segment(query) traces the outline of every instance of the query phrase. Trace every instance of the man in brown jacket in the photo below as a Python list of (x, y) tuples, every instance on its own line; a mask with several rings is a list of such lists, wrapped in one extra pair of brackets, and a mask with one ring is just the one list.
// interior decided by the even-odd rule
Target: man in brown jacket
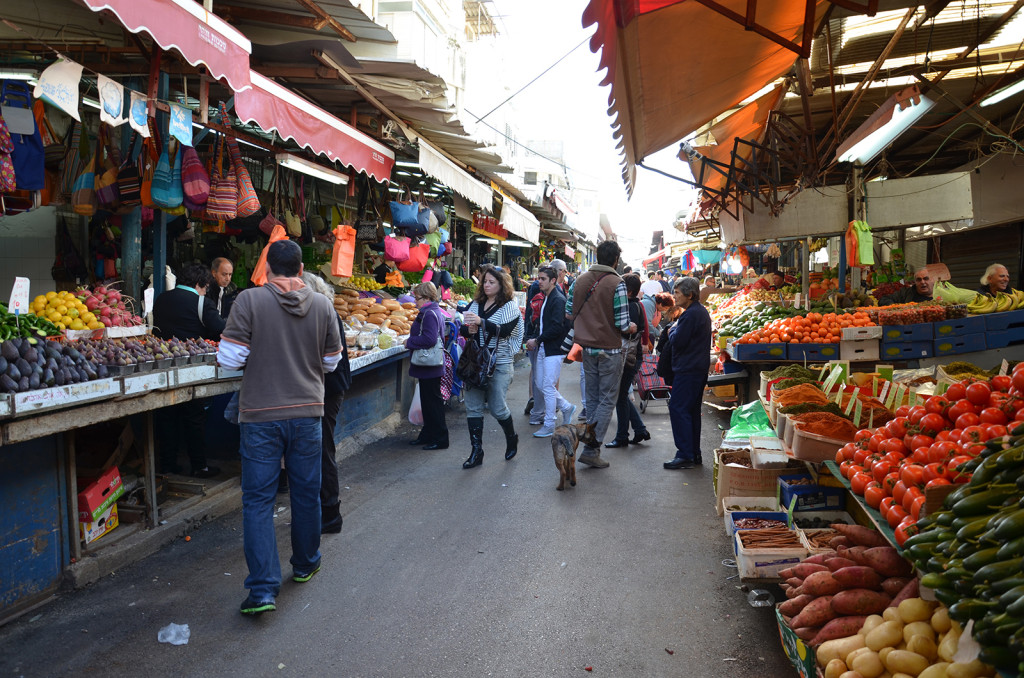
[(627, 291), (625, 284), (616, 271), (622, 250), (615, 241), (605, 241), (597, 247), (597, 263), (577, 278), (569, 292), (566, 313), (572, 321), (572, 329), (566, 339), (566, 347), (576, 343), (582, 347), (582, 362), (586, 385), (584, 408), (587, 414), (587, 423), (593, 425), (594, 437), (586, 446), (577, 461), (595, 468), (606, 468), (610, 463), (600, 458), (600, 451), (617, 399), (623, 361), (622, 351), (624, 335), (636, 332), (636, 325), (629, 320)]
[(250, 571), (244, 586), (251, 591), (241, 607), (241, 613), (252, 615), (274, 610), (282, 579), (273, 518), (274, 504), (284, 456), (290, 487), (293, 580), (304, 584), (320, 569), (321, 508), (320, 503), (322, 442), (321, 419), (324, 413), (324, 374), (335, 370), (343, 354), (336, 312), (325, 296), (314, 293), (302, 280), (302, 250), (295, 242), (284, 240), (270, 244), (267, 256), (267, 285), (240, 292), (228, 318), (218, 351), (218, 363), (230, 369), (244, 369), (239, 402), (241, 437), (244, 554)]

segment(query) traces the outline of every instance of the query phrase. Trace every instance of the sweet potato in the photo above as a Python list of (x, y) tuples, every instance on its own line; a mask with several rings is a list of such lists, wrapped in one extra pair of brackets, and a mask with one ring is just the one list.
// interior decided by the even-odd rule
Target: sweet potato
[(784, 580), (786, 580), (796, 575), (792, 567), (781, 570), (778, 574), (778, 577)]
[(910, 577), (890, 577), (882, 581), (882, 590), (892, 597), (897, 596), (911, 579)]
[(859, 525), (848, 525), (839, 523), (837, 524), (832, 524), (831, 528), (850, 539), (856, 545), (869, 547), (884, 546), (888, 545), (887, 541), (878, 531)]
[(805, 563), (820, 564), (824, 564), (828, 559), (834, 556), (834, 554), (826, 553), (812, 555), (801, 562)]
[(846, 547), (850, 547), (854, 545), (852, 541), (848, 537), (841, 535), (834, 537), (829, 541), (829, 546), (833, 549), (837, 549), (841, 546)]
[(841, 585), (843, 589), (876, 589), (880, 588), (882, 579), (876, 571), (869, 567), (855, 565), (853, 566), (839, 569), (832, 573), (835, 580)]
[(863, 554), (867, 549), (867, 547), (861, 546), (848, 547), (850, 548), (842, 547), (837, 548), (837, 555), (852, 560), (859, 565), (868, 565), (864, 561)]
[(807, 594), (818, 596), (833, 595), (844, 588), (834, 579), (832, 572), (827, 571), (813, 573), (804, 580), (804, 584), (797, 589), (800, 595)]
[(803, 584), (804, 580), (798, 577), (792, 577), (783, 582), (793, 587), (798, 587)]
[(828, 568), (829, 569), (834, 572), (845, 567), (857, 566), (857, 563), (851, 559), (836, 555), (831, 558), (825, 563)]
[(863, 588), (856, 588), (842, 591), (833, 597), (832, 604), (834, 612), (838, 615), (867, 615), (880, 613), (889, 605), (891, 598), (888, 594)]
[(908, 576), (913, 572), (913, 568), (909, 562), (900, 556), (896, 549), (890, 546), (881, 546), (868, 549), (863, 552), (864, 564), (871, 567), (883, 577)]
[(821, 627), (802, 627), (794, 630), (794, 634), (803, 641), (809, 642), (815, 638)]
[(783, 589), (785, 596), (789, 599), (797, 598), (800, 594), (797, 588), (787, 586)]
[(805, 606), (816, 598), (809, 594), (805, 594), (787, 600), (779, 605), (779, 612), (785, 616), (791, 616), (799, 614)]
[(793, 572), (790, 576), (804, 579), (812, 573), (822, 571), (826, 571), (830, 569), (824, 564), (802, 562), (792, 568)]
[(896, 596), (892, 600), (889, 605), (889, 607), (894, 607), (899, 605), (904, 600), (911, 598), (917, 597), (919, 593), (919, 582), (917, 578), (911, 578), (910, 580)]
[(864, 623), (866, 616), (846, 616), (835, 618), (824, 625), (817, 635), (809, 644), (816, 646), (826, 641), (852, 636), (857, 634)]
[(838, 616), (831, 607), (832, 595), (822, 595), (806, 605), (797, 616), (792, 619), (791, 627), (795, 629), (805, 627), (819, 627)]

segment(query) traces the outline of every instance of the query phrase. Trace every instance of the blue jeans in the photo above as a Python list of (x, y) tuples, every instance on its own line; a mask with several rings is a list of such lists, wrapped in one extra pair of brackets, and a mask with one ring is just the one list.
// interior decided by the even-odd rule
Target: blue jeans
[(241, 424), (242, 489), (244, 550), (249, 572), (244, 584), (256, 600), (263, 601), (275, 598), (279, 592), (282, 578), (273, 517), (273, 511), (281, 468), (281, 459), (284, 455), (290, 488), (292, 564), (295, 572), (304, 574), (316, 569), (320, 561), (321, 512), (320, 503), (322, 436), (320, 417), (308, 417), (267, 422)]
[(708, 374), (702, 373), (692, 373), (674, 372), (671, 394), (669, 405), (670, 419), (676, 451), (675, 457), (692, 461), (701, 457), (701, 407)]
[(503, 421), (512, 415), (506, 403), (506, 394), (513, 376), (513, 363), (498, 363), (485, 389), (467, 388), (465, 392), (465, 403), (467, 418), (482, 418), (487, 408), (497, 421)]

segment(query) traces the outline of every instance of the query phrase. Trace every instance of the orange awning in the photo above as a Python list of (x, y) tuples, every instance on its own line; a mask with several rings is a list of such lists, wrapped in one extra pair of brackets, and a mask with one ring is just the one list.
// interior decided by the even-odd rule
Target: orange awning
[(635, 184), (635, 165), (649, 155), (689, 135), (716, 116), (733, 107), (791, 69), (804, 42), (809, 49), (810, 27), (826, 8), (826, 0), (815, 0), (815, 17), (806, 17), (807, 0), (775, 0), (758, 4), (748, 31), (743, 24), (749, 3), (745, 0), (722, 0), (705, 4), (696, 0), (591, 0), (583, 15), (583, 26), (598, 24), (590, 43), (593, 52), (601, 51), (600, 66), (608, 70), (602, 83), (611, 85), (609, 113), (614, 116), (613, 128), (623, 157), (623, 177), (630, 194)]
[[(731, 162), (736, 138), (759, 143), (763, 138), (770, 113), (778, 107), (782, 100), (786, 89), (785, 85), (780, 85), (712, 126), (709, 131), (716, 141), (715, 145), (699, 146), (695, 148), (699, 153), (710, 160), (728, 166)], [(725, 186), (727, 177), (721, 172), (708, 168), (704, 172), (702, 186), (712, 192), (720, 192)], [(679, 159), (689, 162), (692, 174), (696, 178), (700, 177), (701, 159), (688, 160), (685, 152), (680, 150)], [(749, 161), (753, 149), (748, 145), (741, 145), (736, 149), (738, 156)]]

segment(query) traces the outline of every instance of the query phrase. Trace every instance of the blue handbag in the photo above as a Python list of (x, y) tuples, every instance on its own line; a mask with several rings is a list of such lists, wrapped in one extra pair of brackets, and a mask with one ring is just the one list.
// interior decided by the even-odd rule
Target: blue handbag
[(438, 229), (440, 236), (440, 244), (444, 244), (448, 242), (450, 238), (450, 234), (448, 230), (442, 227)]
[(154, 204), (158, 207), (164, 209), (171, 209), (181, 206), (183, 201), (183, 191), (181, 181), (181, 151), (180, 146), (176, 150), (174, 168), (172, 168), (169, 157), (168, 141), (165, 141), (164, 147), (154, 171), (151, 189), (151, 196)]
[[(32, 99), (27, 86), (22, 82), (5, 80), (0, 91), (0, 103), (5, 109), (9, 109), (12, 120), (15, 113), (24, 114), (17, 117), (23, 118), (27, 126), (24, 133), (19, 133), (17, 128), (11, 127), (11, 120), (7, 120), (14, 149), (11, 155), (18, 190), (42, 190), (45, 186), (45, 151), (40, 132), (31, 111)], [(30, 126), (32, 133), (26, 132)]]
[(412, 201), (410, 189), (405, 186), (405, 200), (390, 201), (392, 226), (410, 237), (422, 236), (427, 233), (431, 213), (429, 209), (424, 209), (418, 201)]

